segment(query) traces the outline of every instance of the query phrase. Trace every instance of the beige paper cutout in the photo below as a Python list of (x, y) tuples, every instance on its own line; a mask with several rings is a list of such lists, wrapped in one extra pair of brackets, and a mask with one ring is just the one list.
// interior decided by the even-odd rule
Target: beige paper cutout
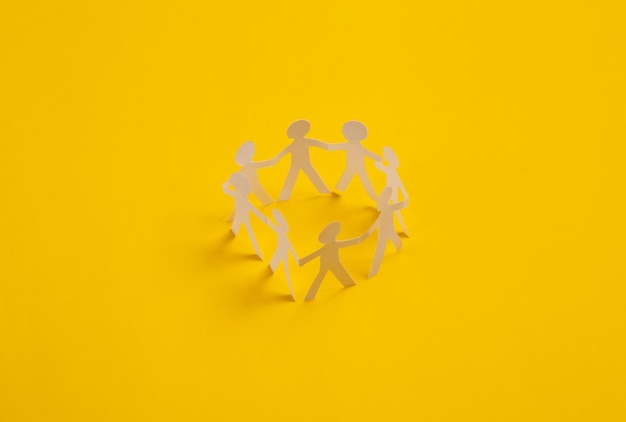
[(294, 141), (276, 156), (274, 160), (278, 161), (285, 155), (291, 153), (291, 165), (282, 190), (278, 200), (288, 200), (291, 195), (294, 186), (301, 169), (305, 173), (320, 193), (330, 193), (330, 191), (312, 165), (310, 158), (309, 147), (316, 147), (328, 150), (328, 144), (321, 141), (304, 137), (310, 129), (310, 123), (306, 120), (299, 120), (291, 123), (287, 130), (287, 136)]
[(378, 227), (378, 239), (375, 254), (368, 278), (370, 278), (377, 274), (383, 258), (387, 241), (391, 241), (398, 252), (402, 246), (402, 242), (395, 230), (393, 213), (408, 206), (408, 197), (401, 202), (394, 204), (390, 204), (392, 192), (392, 187), (387, 186), (382, 191), (377, 203), (377, 207), (379, 214), (377, 219), (364, 236), (369, 236)]
[[(399, 166), (399, 161), (394, 151), (390, 147), (386, 146), (383, 149), (383, 155), (388, 164), (387, 166), (377, 162), (375, 166), (383, 172), (386, 176), (386, 186), (390, 186), (392, 188), (391, 201), (392, 204), (398, 203), (399, 197), (399, 191), (401, 191), (404, 198), (408, 198), (408, 194), (398, 174), (397, 169)], [(400, 210), (396, 210), (395, 214), (402, 228), (404, 234), (408, 237), (409, 233), (403, 220)]]
[(348, 121), (343, 125), (342, 130), (344, 137), (348, 142), (333, 144), (329, 144), (328, 149), (331, 151), (342, 150), (346, 151), (346, 167), (340, 179), (335, 188), (340, 191), (345, 191), (352, 179), (358, 175), (368, 195), (376, 202), (378, 196), (370, 180), (365, 167), (365, 158), (367, 157), (379, 162), (383, 159), (376, 154), (371, 152), (360, 144), (367, 136), (367, 129), (365, 125), (357, 121)]
[(289, 252), (292, 254), (297, 263), (299, 263), (299, 258), (288, 237), (289, 227), (286, 220), (279, 210), (275, 209), (273, 211), (273, 217), (277, 224), (275, 225), (270, 221), (268, 219), (268, 226), (276, 232), (278, 238), (276, 250), (269, 264), (272, 271), (274, 274), (282, 261), (284, 268), (290, 293), (295, 302), (296, 300), (293, 289), (289, 269)]
[(255, 153), (255, 146), (253, 142), (248, 141), (241, 145), (236, 154), (236, 163), (242, 167), (238, 172), (245, 176), (249, 183), (254, 194), (264, 206), (273, 202), (271, 196), (267, 193), (258, 180), (257, 171), (259, 169), (275, 165), (276, 161), (277, 160), (273, 159), (262, 161), (251, 161)]
[[(276, 161), (273, 159), (262, 161), (251, 161), (255, 153), (255, 146), (253, 142), (247, 141), (240, 146), (235, 155), (235, 162), (241, 167), (238, 172), (246, 177), (254, 194), (259, 200), (264, 207), (274, 201), (268, 193), (267, 193), (258, 180), (257, 171), (259, 169), (275, 165)], [(232, 223), (234, 216), (234, 210), (227, 221)]]
[[(254, 206), (247, 198), (251, 191), (251, 187), (245, 176), (239, 173), (233, 173), (228, 181), (222, 185), (223, 192), (234, 198), (235, 208), (233, 222), (231, 229), (234, 235), (237, 235), (242, 224), (245, 225), (249, 236), (253, 244), (255, 251), (259, 258), (263, 259), (251, 225), (249, 213), (252, 212), (267, 225), (269, 220), (257, 209)], [(234, 190), (228, 188), (232, 186)]]
[(310, 300), (314, 299), (321, 284), (325, 276), (328, 272), (332, 272), (339, 281), (344, 287), (348, 287), (356, 285), (356, 283), (344, 267), (340, 261), (339, 249), (355, 245), (362, 242), (365, 239), (366, 235), (356, 238), (340, 241), (336, 240), (336, 236), (340, 233), (341, 227), (340, 222), (332, 222), (323, 229), (319, 236), (319, 241), (325, 245), (311, 254), (301, 259), (299, 263), (300, 266), (304, 265), (318, 257), (320, 258), (320, 270), (313, 282), (304, 300)]

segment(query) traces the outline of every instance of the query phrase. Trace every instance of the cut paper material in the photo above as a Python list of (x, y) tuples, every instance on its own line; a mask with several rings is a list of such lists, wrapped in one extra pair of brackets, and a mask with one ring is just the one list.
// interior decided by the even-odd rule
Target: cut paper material
[[(401, 191), (404, 199), (408, 198), (408, 194), (398, 174), (397, 169), (399, 166), (399, 161), (397, 156), (393, 150), (386, 145), (383, 149), (383, 155), (388, 164), (387, 167), (381, 163), (377, 162), (374, 165), (386, 175), (386, 186), (392, 187), (391, 202), (393, 204), (398, 203), (399, 197), (399, 191)], [(409, 234), (402, 217), (400, 210), (396, 210), (395, 214), (402, 228), (403, 232), (408, 238)]]
[(316, 251), (300, 260), (300, 266), (305, 264), (318, 257), (320, 258), (320, 270), (313, 282), (304, 300), (310, 300), (314, 299), (321, 284), (325, 276), (328, 272), (332, 272), (339, 281), (344, 287), (348, 287), (356, 285), (356, 283), (344, 267), (340, 261), (339, 249), (355, 245), (362, 242), (366, 235), (360, 237), (341, 241), (335, 240), (341, 229), (340, 222), (333, 222), (323, 229), (319, 236), (319, 241), (325, 245)]
[(276, 232), (278, 238), (276, 250), (269, 264), (272, 271), (274, 274), (282, 261), (284, 268), (290, 293), (295, 302), (296, 299), (293, 290), (292, 284), (289, 271), (289, 264), (288, 260), (290, 251), (297, 263), (299, 263), (299, 258), (288, 237), (289, 227), (286, 220), (280, 211), (276, 209), (273, 210), (273, 215), (276, 225), (268, 220), (268, 226)]
[(399, 203), (394, 204), (390, 204), (392, 192), (392, 188), (388, 186), (383, 189), (378, 200), (377, 207), (379, 214), (378, 218), (366, 233), (365, 236), (369, 236), (378, 227), (378, 239), (375, 254), (368, 278), (372, 277), (378, 273), (385, 250), (387, 241), (391, 241), (398, 252), (402, 246), (402, 242), (394, 228), (394, 212), (402, 209), (408, 206), (408, 198)]
[[(234, 198), (235, 208), (233, 222), (231, 228), (234, 235), (237, 235), (242, 224), (246, 226), (247, 231), (254, 247), (255, 251), (259, 258), (263, 259), (250, 222), (250, 212), (254, 213), (264, 223), (268, 224), (268, 219), (258, 210), (254, 206), (247, 198), (251, 190), (248, 180), (241, 173), (233, 173), (228, 181), (222, 185), (224, 193)], [(228, 188), (232, 186), (233, 190)]]
[(264, 206), (273, 202), (271, 196), (267, 193), (258, 180), (257, 171), (259, 169), (275, 165), (276, 161), (277, 160), (273, 159), (262, 161), (251, 161), (255, 153), (255, 146), (253, 142), (247, 141), (241, 145), (236, 154), (236, 163), (242, 167), (238, 172), (245, 176), (249, 183), (253, 194), (257, 197)]
[(329, 144), (328, 149), (331, 151), (342, 150), (346, 151), (346, 167), (340, 179), (335, 188), (340, 191), (345, 191), (352, 179), (358, 175), (367, 193), (373, 200), (377, 200), (377, 194), (370, 180), (365, 168), (365, 158), (368, 157), (378, 162), (383, 161), (381, 157), (362, 146), (361, 143), (367, 136), (367, 128), (363, 123), (356, 121), (348, 121), (343, 125), (342, 132), (347, 142), (334, 144)]
[(309, 149), (311, 147), (316, 147), (328, 150), (328, 144), (324, 142), (304, 137), (310, 129), (310, 123), (306, 120), (297, 120), (290, 125), (287, 130), (287, 134), (288, 138), (293, 139), (292, 143), (277, 155), (274, 160), (277, 161), (287, 154), (291, 154), (291, 165), (282, 190), (278, 199), (283, 201), (289, 199), (300, 171), (304, 172), (320, 193), (331, 193), (311, 163)]
[[(229, 220), (232, 232), (237, 235), (242, 225), (245, 225), (256, 254), (263, 260), (250, 220), (250, 213), (254, 214), (277, 234), (277, 244), (269, 264), (272, 273), (276, 272), (282, 262), (290, 294), (295, 302), (295, 297), (289, 264), (289, 255), (293, 256), (299, 267), (320, 258), (320, 268), (307, 293), (305, 300), (314, 299), (327, 273), (331, 272), (345, 288), (357, 284), (340, 261), (340, 249), (359, 244), (378, 229), (378, 239), (368, 278), (377, 274), (381, 265), (387, 242), (391, 241), (398, 252), (402, 246), (402, 241), (394, 227), (394, 214), (398, 220), (404, 234), (409, 235), (400, 211), (408, 206), (408, 194), (398, 174), (399, 159), (390, 147), (383, 148), (383, 158), (368, 150), (361, 144), (368, 136), (367, 126), (357, 121), (347, 121), (341, 128), (346, 142), (331, 144), (306, 137), (311, 125), (308, 120), (297, 120), (287, 127), (287, 136), (292, 142), (273, 158), (262, 161), (254, 161), (255, 145), (250, 141), (244, 142), (236, 152), (235, 161), (240, 167), (222, 187), (223, 191), (234, 199), (234, 211)], [(264, 206), (274, 201), (260, 183), (257, 174), (258, 169), (275, 166), (285, 155), (290, 154), (290, 167), (279, 197), (282, 202), (290, 198), (300, 172), (304, 172), (320, 193), (331, 193), (311, 163), (310, 150), (311, 146), (329, 151), (346, 151), (346, 166), (336, 186), (337, 191), (345, 191), (352, 179), (358, 176), (367, 193), (377, 204), (378, 215), (376, 220), (361, 237), (343, 240), (336, 240), (342, 228), (339, 222), (331, 222), (320, 233), (318, 239), (323, 246), (303, 259), (299, 258), (288, 236), (290, 229), (285, 217), (276, 208), (272, 212), (274, 222), (269, 219), (250, 202), (249, 196), (252, 192)], [(374, 160), (376, 167), (386, 175), (386, 186), (378, 196), (366, 170), (366, 158)], [(403, 199), (400, 203), (400, 192)]]

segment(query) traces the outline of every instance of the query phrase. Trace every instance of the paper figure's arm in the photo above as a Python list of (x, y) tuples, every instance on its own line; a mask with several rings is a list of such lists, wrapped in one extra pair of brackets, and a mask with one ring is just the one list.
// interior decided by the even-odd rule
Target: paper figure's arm
[(251, 165), (252, 165), (256, 168), (263, 168), (273, 166), (277, 163), (277, 159), (275, 156), (275, 158), (267, 160), (252, 162)]
[(407, 207), (408, 205), (408, 201), (409, 201), (408, 197), (401, 202), (394, 204), (390, 206), (393, 211), (401, 210), (402, 209)]
[(226, 181), (228, 182), (223, 183), (222, 188), (223, 192), (226, 194), (230, 196), (234, 196), (234, 191), (233, 191), (229, 189), (230, 183), (230, 181)]
[(250, 204), (250, 209), (260, 220), (269, 225), (270, 223), (269, 219), (263, 214), (255, 207), (251, 205)]
[(378, 226), (379, 224), (379, 219), (377, 219), (367, 231), (360, 237), (362, 241), (364, 240), (371, 235)]
[(382, 161), (376, 161), (374, 164), (376, 168), (377, 168), (385, 173), (387, 173), (387, 171), (388, 167), (382, 164)]
[(307, 138), (308, 144), (310, 146), (311, 146), (327, 150), (329, 150), (331, 144), (329, 144), (325, 142), (319, 140)]
[(348, 247), (351, 246), (356, 245), (362, 242), (365, 238), (364, 236), (362, 236), (355, 238), (346, 240), (338, 241), (336, 242), (338, 243), (340, 248)]
[(292, 148), (292, 143), (275, 156), (273, 159), (267, 161), (272, 161), (273, 166), (274, 165), (284, 156), (288, 153), (290, 153)]
[(365, 149), (363, 149), (366, 156), (372, 159), (378, 163), (382, 162), (382, 157), (364, 148)]
[(317, 257), (320, 256), (321, 252), (321, 249), (318, 250), (303, 258), (299, 259), (299, 266), (305, 265), (306, 264)]
[(273, 223), (270, 219), (266, 217), (266, 223), (273, 231), (277, 232), (278, 226)]

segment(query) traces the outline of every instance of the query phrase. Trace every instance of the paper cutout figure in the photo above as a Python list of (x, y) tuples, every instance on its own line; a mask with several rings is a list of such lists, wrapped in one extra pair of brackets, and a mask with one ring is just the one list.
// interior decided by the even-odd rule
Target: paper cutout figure
[(340, 191), (345, 191), (354, 176), (358, 175), (366, 191), (371, 198), (376, 201), (378, 196), (370, 180), (365, 168), (365, 158), (368, 157), (378, 162), (382, 161), (381, 157), (362, 146), (361, 143), (367, 136), (367, 128), (361, 122), (355, 121), (348, 121), (343, 126), (342, 130), (344, 137), (348, 142), (333, 144), (329, 144), (329, 151), (341, 150), (345, 150), (347, 162), (346, 167), (340, 179), (335, 188)]
[(377, 274), (384, 255), (387, 241), (391, 241), (398, 252), (402, 246), (402, 242), (395, 230), (394, 225), (394, 212), (402, 209), (408, 206), (408, 197), (399, 203), (394, 204), (390, 204), (392, 192), (392, 187), (387, 186), (382, 191), (377, 203), (377, 208), (379, 211), (379, 215), (377, 219), (364, 236), (369, 236), (378, 227), (378, 239), (375, 254), (368, 278), (370, 278)]
[[(267, 193), (258, 180), (257, 171), (259, 168), (263, 168), (275, 165), (276, 161), (273, 159), (262, 161), (251, 161), (255, 153), (255, 146), (253, 142), (247, 141), (241, 145), (236, 154), (235, 161), (241, 167), (238, 172), (245, 176), (251, 187), (252, 191), (264, 207), (274, 201), (268, 193)], [(228, 219), (228, 222), (232, 222), (234, 218), (234, 210)]]
[[(404, 198), (408, 198), (408, 194), (402, 182), (399, 177), (397, 170), (399, 166), (399, 161), (394, 151), (390, 147), (386, 146), (383, 149), (383, 155), (388, 164), (387, 167), (381, 163), (377, 162), (374, 165), (386, 175), (386, 186), (390, 186), (392, 188), (391, 201), (393, 204), (398, 203), (399, 197), (399, 191), (401, 191)], [(400, 210), (396, 210), (395, 214), (402, 228), (403, 233), (407, 236), (409, 236), (409, 234), (402, 217)]]
[(337, 241), (336, 237), (341, 230), (341, 226), (339, 222), (332, 222), (322, 230), (319, 236), (319, 241), (325, 245), (311, 254), (301, 259), (299, 263), (300, 266), (304, 265), (318, 257), (320, 258), (320, 270), (313, 282), (304, 300), (313, 300), (325, 276), (330, 270), (344, 287), (349, 287), (357, 284), (356, 283), (341, 263), (339, 253), (339, 249), (355, 245), (362, 242), (366, 236), (364, 235), (360, 237), (341, 241)]
[(257, 170), (263, 168), (275, 165), (276, 161), (277, 160), (273, 159), (262, 161), (251, 161), (255, 153), (255, 146), (253, 142), (248, 141), (241, 145), (236, 154), (236, 163), (241, 166), (239, 173), (243, 174), (250, 184), (252, 191), (264, 206), (274, 201), (261, 185), (257, 176)]
[[(277, 234), (277, 246), (269, 265), (273, 273), (283, 263), (290, 295), (295, 299), (289, 268), (289, 254), (291, 253), (299, 266), (305, 265), (316, 258), (320, 257), (320, 268), (304, 300), (314, 299), (327, 273), (331, 271), (344, 287), (357, 285), (340, 261), (340, 249), (358, 244), (378, 229), (377, 245), (368, 278), (372, 277), (378, 273), (385, 252), (387, 241), (391, 241), (398, 252), (402, 246), (402, 241), (394, 227), (394, 214), (396, 215), (404, 233), (409, 236), (400, 211), (408, 206), (408, 194), (398, 174), (399, 159), (390, 147), (385, 147), (382, 153), (388, 165), (383, 165), (381, 157), (363, 147), (361, 143), (367, 136), (367, 127), (358, 121), (348, 121), (341, 127), (346, 143), (330, 144), (306, 137), (311, 125), (307, 120), (298, 120), (289, 125), (286, 135), (293, 141), (273, 159), (262, 161), (253, 161), (255, 146), (250, 140), (241, 145), (236, 154), (235, 160), (241, 167), (222, 187), (224, 192), (234, 198), (235, 210), (230, 219), (232, 232), (237, 235), (242, 225), (245, 225), (257, 255), (263, 260), (250, 220), (250, 212), (254, 214)], [(310, 146), (335, 151), (346, 150), (346, 167), (336, 186), (337, 190), (344, 191), (357, 174), (369, 196), (377, 202), (378, 218), (361, 237), (343, 240), (336, 239), (341, 230), (340, 222), (329, 223), (318, 236), (322, 247), (304, 258), (299, 258), (288, 237), (289, 227), (283, 215), (277, 210), (272, 211), (276, 225), (260, 212), (247, 198), (252, 191), (264, 206), (274, 201), (260, 184), (257, 175), (257, 169), (275, 165), (285, 154), (291, 154), (290, 168), (279, 196), (279, 200), (287, 200), (291, 195), (300, 171), (304, 172), (320, 193), (331, 193), (312, 165), (310, 157)], [(377, 168), (386, 174), (386, 186), (378, 197), (365, 168), (365, 158), (373, 159)], [(399, 202), (401, 191), (403, 200)]]
[(306, 120), (298, 120), (289, 125), (286, 135), (294, 141), (276, 156), (274, 160), (279, 161), (286, 153), (291, 153), (291, 165), (282, 190), (278, 200), (288, 200), (291, 194), (300, 170), (304, 172), (320, 193), (330, 193), (330, 191), (312, 165), (310, 158), (309, 147), (316, 147), (328, 150), (328, 144), (324, 142), (304, 137), (310, 129), (310, 123)]
[(290, 293), (295, 302), (296, 299), (293, 290), (289, 270), (289, 264), (288, 260), (289, 256), (289, 252), (291, 252), (295, 260), (299, 263), (299, 258), (288, 237), (289, 227), (286, 220), (279, 210), (275, 209), (273, 211), (273, 217), (277, 224), (275, 225), (270, 221), (268, 219), (268, 226), (274, 230), (278, 237), (278, 241), (276, 250), (269, 264), (272, 271), (274, 274), (282, 261), (284, 268)]
[[(251, 225), (249, 213), (251, 212), (268, 225), (268, 219), (246, 198), (251, 191), (251, 187), (245, 176), (239, 173), (233, 173), (230, 178), (229, 181), (225, 182), (222, 187), (224, 192), (228, 195), (233, 197), (235, 205), (235, 213), (231, 229), (234, 235), (237, 235), (242, 224), (245, 225), (254, 247), (255, 251), (259, 258), (263, 259)], [(233, 190), (229, 189), (229, 185), (235, 189)]]

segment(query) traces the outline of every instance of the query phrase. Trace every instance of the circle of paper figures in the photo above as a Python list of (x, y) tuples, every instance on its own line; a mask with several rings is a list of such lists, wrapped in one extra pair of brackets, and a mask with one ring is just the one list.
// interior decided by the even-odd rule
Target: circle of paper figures
[[(367, 127), (359, 121), (349, 121), (344, 124), (342, 130), (346, 143), (327, 143), (306, 137), (311, 125), (307, 120), (297, 120), (288, 126), (287, 137), (293, 141), (273, 159), (254, 162), (255, 144), (249, 141), (241, 145), (236, 154), (235, 161), (241, 167), (222, 186), (224, 192), (233, 198), (235, 210), (228, 221), (232, 223), (231, 229), (234, 235), (238, 235), (241, 225), (245, 225), (257, 255), (263, 259), (251, 226), (250, 213), (255, 215), (277, 234), (277, 248), (269, 263), (272, 273), (283, 263), (290, 295), (295, 299), (289, 271), (288, 259), (290, 252), (300, 267), (317, 258), (320, 258), (320, 269), (304, 300), (313, 300), (327, 272), (332, 272), (344, 287), (357, 285), (340, 261), (339, 249), (359, 244), (378, 229), (378, 239), (368, 279), (377, 274), (381, 265), (387, 242), (391, 241), (397, 252), (403, 247), (401, 239), (394, 229), (394, 214), (398, 220), (404, 233), (408, 238), (408, 233), (400, 211), (408, 206), (408, 194), (398, 175), (399, 160), (391, 147), (384, 147), (382, 157), (366, 149), (361, 143), (367, 136)], [(319, 235), (319, 242), (323, 244), (321, 248), (303, 258), (299, 258), (288, 237), (289, 227), (286, 218), (276, 208), (272, 212), (274, 223), (256, 208), (248, 199), (249, 194), (254, 194), (264, 206), (274, 201), (258, 181), (257, 169), (273, 166), (285, 155), (291, 154), (290, 167), (279, 197), (283, 201), (289, 199), (300, 171), (304, 172), (320, 193), (331, 193), (311, 163), (309, 151), (310, 146), (330, 151), (346, 150), (346, 167), (334, 189), (344, 191), (355, 176), (359, 176), (361, 183), (372, 200), (376, 201), (378, 217), (369, 229), (360, 237), (344, 240), (336, 240), (342, 228), (340, 222), (330, 222)], [(378, 196), (365, 169), (365, 158), (374, 160), (375, 166), (386, 175), (386, 186)], [(404, 200), (399, 202), (400, 192)], [(383, 164), (383, 157), (387, 164)]]

